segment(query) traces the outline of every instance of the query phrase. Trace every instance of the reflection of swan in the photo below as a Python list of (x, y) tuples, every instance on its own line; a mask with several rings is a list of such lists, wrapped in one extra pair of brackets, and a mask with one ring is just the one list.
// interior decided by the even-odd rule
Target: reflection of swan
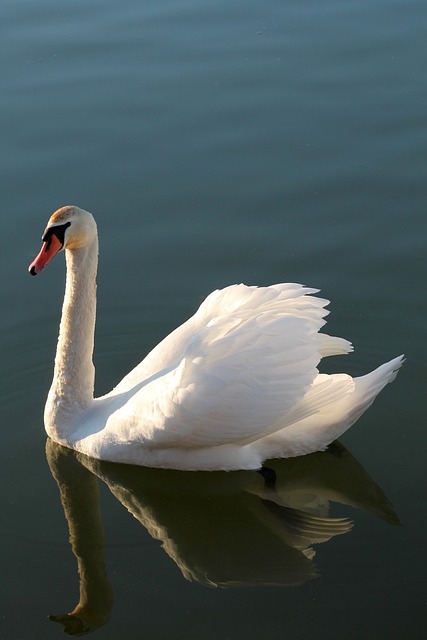
[(47, 455), (51, 469), (60, 489), (64, 509), (69, 525), (73, 550), (78, 559), (81, 580), (80, 603), (70, 615), (51, 617), (67, 625), (67, 629), (93, 629), (109, 620), (112, 601), (110, 587), (104, 572), (102, 523), (99, 516), (98, 497), (95, 485), (97, 476), (105, 482), (115, 496), (147, 529), (179, 567), (185, 578), (207, 586), (290, 585), (300, 584), (316, 576), (313, 545), (349, 531), (352, 525), (347, 518), (329, 518), (328, 513), (329, 499), (370, 511), (392, 523), (399, 522), (384, 494), (349, 453), (337, 443), (328, 450), (301, 458), (272, 462), (277, 477), (275, 490), (266, 487), (258, 474), (243, 471), (230, 474), (199, 472), (195, 475), (172, 470), (156, 470), (101, 462), (73, 452), (47, 439)]
[(324, 322), (326, 301), (310, 296), (317, 291), (294, 284), (282, 284), (261, 288), (236, 285), (210, 294), (196, 314), (163, 341), (106, 396), (93, 401), (94, 371), (92, 360), (95, 319), (95, 284), (98, 250), (97, 228), (92, 214), (68, 205), (51, 216), (43, 237), (43, 248), (30, 266), (30, 273), (36, 276), (59, 250), (66, 248), (67, 282), (53, 380), (45, 411), (46, 430), (53, 440), (96, 458), (148, 466), (187, 469), (258, 469), (264, 459), (299, 455), (323, 449), (350, 426), (372, 402), (381, 389), (394, 378), (403, 358), (397, 358), (365, 376), (354, 379), (347, 375), (321, 375), (316, 368), (322, 356), (347, 354), (352, 348), (346, 340), (318, 333)]

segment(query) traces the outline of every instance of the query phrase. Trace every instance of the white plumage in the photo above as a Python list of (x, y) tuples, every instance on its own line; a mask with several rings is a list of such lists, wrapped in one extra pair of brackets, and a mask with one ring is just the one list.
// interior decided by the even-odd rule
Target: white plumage
[(92, 355), (95, 318), (95, 283), (98, 250), (96, 225), (92, 215), (76, 207), (65, 207), (52, 214), (44, 235), (45, 245), (29, 269), (35, 276), (63, 246), (67, 253), (67, 283), (53, 381), (45, 412), (46, 431), (55, 441), (97, 458), (142, 465), (186, 469), (257, 469), (266, 458), (295, 456), (323, 449), (354, 423), (385, 385), (394, 378), (403, 358), (397, 358), (365, 376), (354, 379), (346, 374), (329, 375), (319, 374), (317, 367), (322, 356), (346, 354), (353, 349), (348, 341), (321, 333), (328, 301), (314, 296), (317, 290), (290, 283), (261, 287), (234, 285), (211, 293), (192, 317), (168, 336), (107, 395), (94, 400)]

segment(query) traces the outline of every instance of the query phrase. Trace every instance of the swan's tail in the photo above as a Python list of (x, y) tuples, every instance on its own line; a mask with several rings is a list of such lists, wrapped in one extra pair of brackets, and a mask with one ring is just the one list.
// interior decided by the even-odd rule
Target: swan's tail
[(372, 404), (377, 396), (386, 385), (394, 380), (405, 359), (404, 354), (388, 362), (383, 364), (373, 371), (363, 376), (354, 378), (354, 391), (348, 396), (348, 408), (343, 407), (347, 414), (344, 419), (343, 428), (335, 437), (339, 437), (346, 430), (356, 422), (359, 418)]
[(306, 454), (325, 449), (331, 442), (342, 435), (371, 405), (382, 389), (395, 378), (399, 369), (405, 360), (403, 355), (382, 365), (367, 375), (355, 378), (343, 374), (331, 375), (319, 375), (315, 383), (293, 412), (297, 420), (291, 423), (284, 424), (282, 429), (252, 445), (257, 447), (263, 459), (278, 457), (291, 457)]
[[(386, 363), (385, 363), (370, 373), (354, 379), (356, 386), (355, 392), (366, 398), (371, 398), (371, 403), (382, 389), (389, 383), (394, 380), (400, 368), (405, 360), (404, 355), (401, 355)], [(368, 408), (369, 404), (364, 407)]]

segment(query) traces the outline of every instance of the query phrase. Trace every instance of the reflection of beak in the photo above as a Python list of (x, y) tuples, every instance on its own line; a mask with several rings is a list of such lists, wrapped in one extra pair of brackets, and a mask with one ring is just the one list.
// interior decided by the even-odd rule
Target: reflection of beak
[(76, 636), (81, 636), (85, 635), (91, 631), (91, 629), (85, 626), (83, 620), (77, 616), (73, 614), (67, 614), (63, 615), (61, 614), (59, 615), (49, 615), (49, 620), (56, 622), (62, 623), (64, 627), (64, 632), (69, 635)]
[(30, 265), (28, 270), (30, 274), (34, 276), (41, 272), (48, 263), (62, 248), (62, 244), (58, 238), (54, 235), (53, 233), (45, 243), (44, 241), (42, 248), (39, 253), (35, 259)]

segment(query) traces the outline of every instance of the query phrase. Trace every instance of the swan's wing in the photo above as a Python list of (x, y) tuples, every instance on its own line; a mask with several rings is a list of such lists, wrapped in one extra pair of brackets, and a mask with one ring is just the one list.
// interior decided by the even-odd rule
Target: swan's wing
[[(261, 436), (274, 423), (301, 400), (317, 375), (317, 365), (325, 346), (325, 339), (318, 340), (318, 332), (324, 321), (326, 301), (309, 295), (314, 292), (295, 284), (261, 288), (238, 285), (211, 294), (190, 321), (193, 325), (190, 339), (185, 325), (176, 331), (182, 331), (187, 341), (178, 347), (174, 336), (174, 353), (178, 360), (139, 383), (125, 393), (126, 402), (109, 417), (107, 427), (121, 430), (122, 438), (141, 442), (147, 447), (204, 447), (235, 443)], [(168, 364), (163, 353), (172, 334), (146, 358), (153, 363)], [(333, 338), (329, 338), (328, 352), (332, 351)], [(337, 352), (343, 352), (342, 343), (337, 344)]]
[[(310, 289), (296, 283), (283, 283), (265, 287), (246, 286), (242, 284), (229, 286), (223, 289), (212, 292), (203, 302), (195, 314), (161, 341), (115, 388), (114, 392), (127, 391), (144, 380), (166, 369), (175, 368), (185, 356), (190, 342), (203, 332), (208, 324), (219, 319), (228, 317), (230, 322), (236, 324), (264, 311), (274, 312), (278, 315), (301, 317), (310, 323), (316, 333), (324, 323), (323, 319), (329, 312), (324, 307), (329, 303), (326, 299), (314, 298), (311, 294), (319, 293), (317, 289)], [(322, 334), (318, 334), (320, 356), (337, 355), (350, 352), (353, 348), (347, 340)], [(228, 328), (225, 322), (224, 329)]]

